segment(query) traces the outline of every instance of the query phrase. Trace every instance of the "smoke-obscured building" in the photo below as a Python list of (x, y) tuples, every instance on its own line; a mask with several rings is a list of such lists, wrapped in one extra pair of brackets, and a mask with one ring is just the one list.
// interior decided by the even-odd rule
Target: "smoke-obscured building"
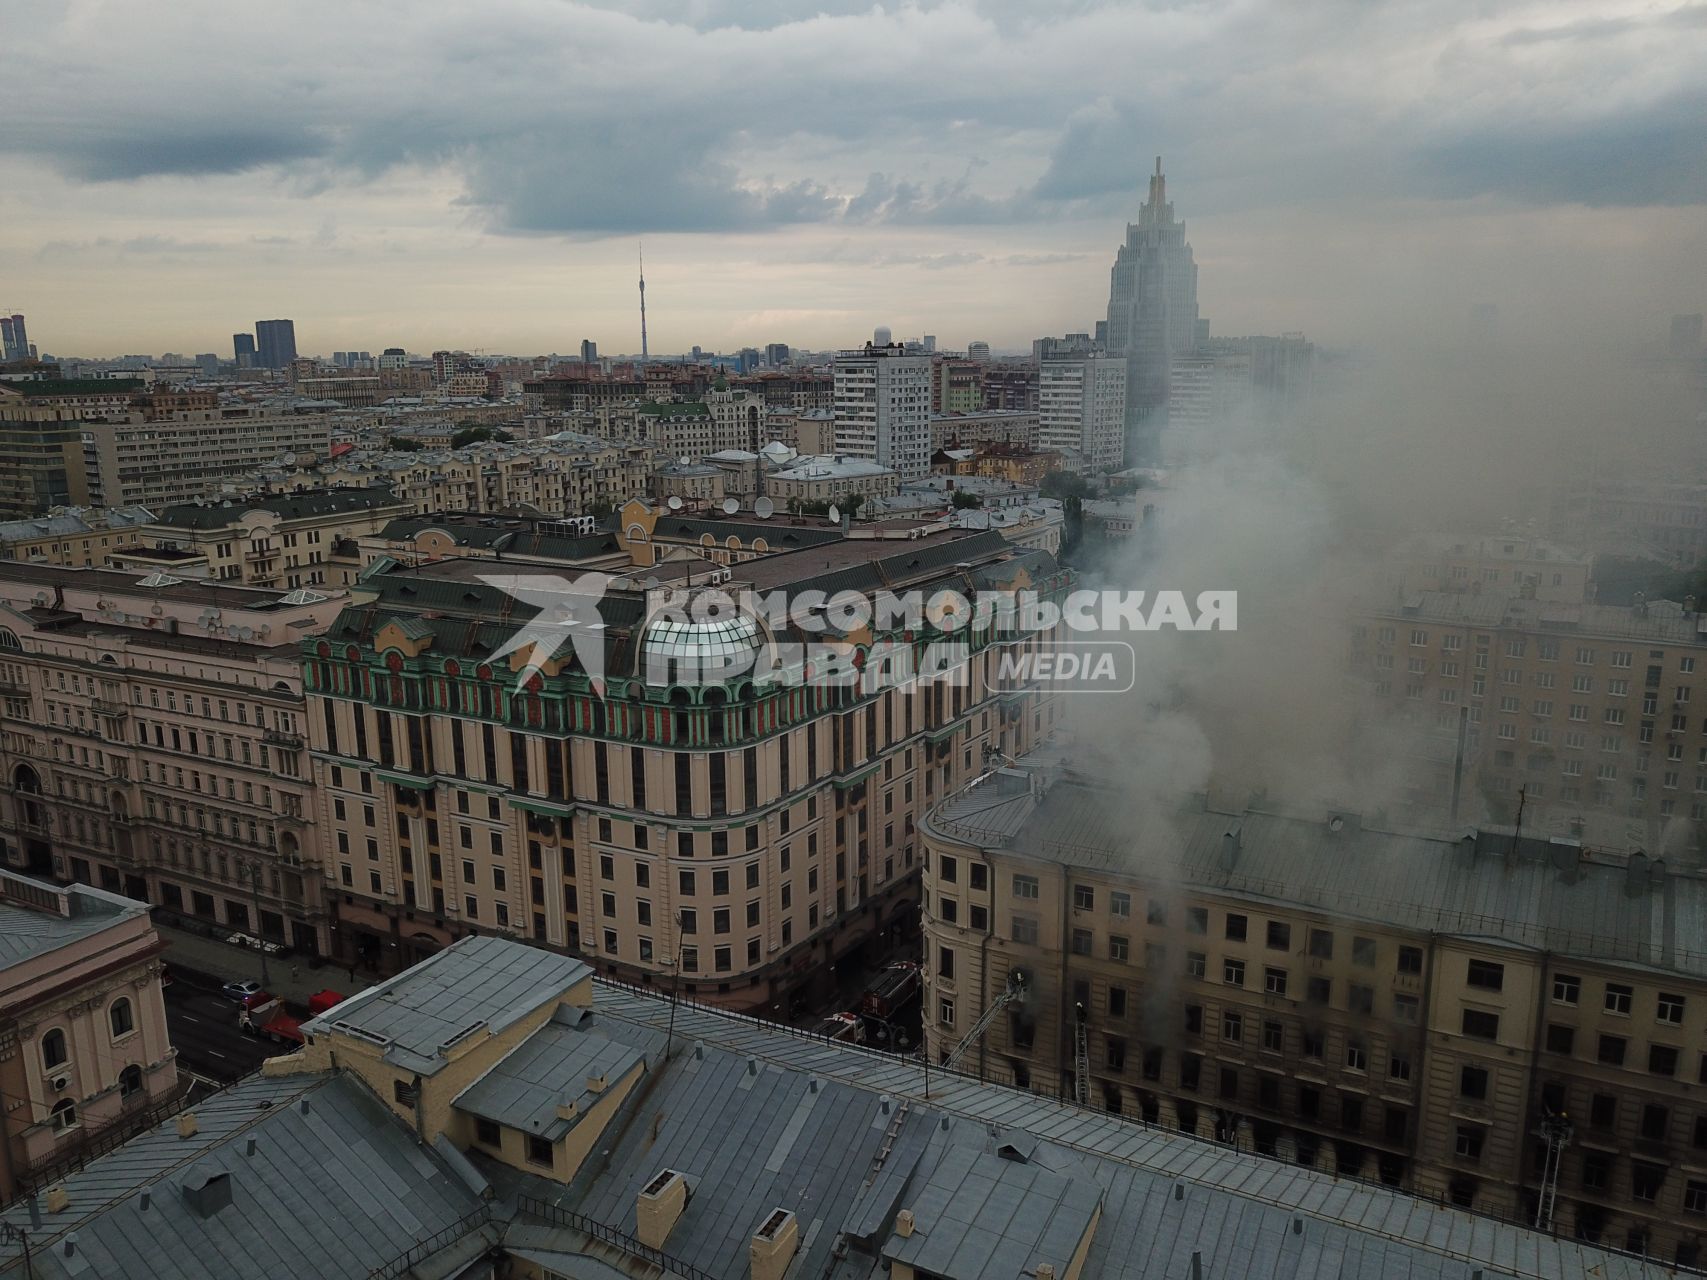
[[(1434, 834), (1367, 827), (1357, 813), (1298, 813), (1181, 800), (1176, 811), (1142, 811), (1110, 763), (1083, 757), (1087, 772), (1044, 758), (993, 774), (924, 817), (927, 1051), (935, 1058), (957, 1046), (1018, 975), (1025, 997), (1000, 1009), (964, 1059), (984, 1076), (1217, 1140), (1284, 1162), (1364, 1178), (1509, 1220), (1549, 1223), (1560, 1234), (1696, 1266), (1707, 1231), (1707, 1177), (1696, 1142), (1707, 1126), (1698, 1080), (1706, 1077), (1707, 954), (1695, 948), (1707, 884), (1691, 865), (1498, 828)], [(1557, 1178), (1546, 1134), (1557, 1137)]]
[(1196, 266), (1183, 223), (1175, 220), (1159, 158), (1137, 223), (1127, 225), (1126, 238), (1112, 267), (1106, 338), (1108, 352), (1125, 357), (1127, 379), (1125, 413), (1129, 457), (1136, 462), (1153, 462), (1159, 438), (1159, 425), (1167, 410), (1173, 358), (1193, 349), (1199, 338)]

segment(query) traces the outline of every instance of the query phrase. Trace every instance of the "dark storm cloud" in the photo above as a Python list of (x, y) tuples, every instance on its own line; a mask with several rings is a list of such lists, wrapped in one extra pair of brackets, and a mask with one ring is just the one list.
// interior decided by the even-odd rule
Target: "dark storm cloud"
[(307, 4), (262, 41), (228, 9), (179, 3), (112, 43), (91, 38), (124, 11), (75, 0), (0, 55), (0, 71), (16, 104), (0, 144), (81, 183), (176, 179), (265, 171), (295, 197), (367, 185), (407, 165), (449, 174), (463, 185), (461, 202), (497, 234), (623, 235), (651, 231), (739, 232), (823, 222), (924, 227), (1029, 224), (1131, 207), (1155, 153), (1182, 157), (1201, 199), (1237, 189), (1245, 205), (1488, 194), (1537, 203), (1673, 204), (1707, 199), (1698, 137), (1707, 57), (1707, 6), (1599, 13), (1585, 4), (1523, 7), (1445, 0), (1424, 10), (1322, 3), (1264, 7), (1222, 1), (1141, 7), (1083, 2), (1045, 12), (1016, 0), (957, 0), (885, 8), (849, 0), (694, 0), (601, 6), (503, 0), (481, 7), (381, 2), (364, 19), (381, 40), (352, 39), (343, 9)]
[(235, 173), (302, 160), (324, 153), (325, 143), (305, 132), (278, 132), (241, 128), (218, 128), (203, 132), (143, 133), (122, 127), (109, 134), (90, 130), (83, 136), (56, 140), (50, 151), (52, 162), (70, 177), (87, 182), (121, 181), (156, 176), (200, 176)]
[(1416, 158), (1423, 185), (1433, 185), (1444, 194), (1463, 196), (1505, 194), (1539, 204), (1578, 203), (1594, 207), (1707, 204), (1707, 143), (1703, 131), (1707, 116), (1707, 93), (1680, 96), (1628, 118), (1537, 131), (1495, 130), (1426, 147)]

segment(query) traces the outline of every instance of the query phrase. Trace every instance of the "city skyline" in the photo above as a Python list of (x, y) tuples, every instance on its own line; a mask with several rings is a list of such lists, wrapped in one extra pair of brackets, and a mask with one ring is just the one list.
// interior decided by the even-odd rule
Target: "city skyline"
[[(687, 18), (517, 4), (473, 25), (453, 11), (411, 10), (384, 75), (342, 71), (358, 53), (331, 19), (281, 31), (266, 68), (246, 55), (235, 24), (180, 9), (150, 24), (134, 57), (83, 38), (100, 8), (73, 6), (7, 57), (21, 106), (0, 156), (0, 276), (43, 350), (87, 356), (153, 349), (208, 351), (254, 314), (295, 316), (306, 351), (455, 345), (521, 352), (571, 351), (586, 336), (613, 353), (640, 349), (632, 240), (647, 238), (650, 347), (665, 352), (783, 342), (824, 350), (851, 344), (876, 327), (1019, 350), (1039, 333), (1087, 330), (1106, 297), (1108, 258), (1139, 206), (1152, 156), (1162, 153), (1190, 210), (1207, 314), (1221, 333), (1304, 330), (1328, 343), (1451, 332), (1476, 302), (1499, 303), (1509, 331), (1571, 335), (1594, 319), (1651, 330), (1707, 293), (1707, 172), (1682, 141), (1699, 112), (1700, 11), (1577, 6), (1375, 15), (1349, 28), (1325, 11), (1264, 15), (1223, 8), (1148, 14), (1094, 7), (1046, 20), (998, 5), (801, 11), (710, 6)], [(1264, 48), (1264, 67), (1246, 67), (1239, 49)]]

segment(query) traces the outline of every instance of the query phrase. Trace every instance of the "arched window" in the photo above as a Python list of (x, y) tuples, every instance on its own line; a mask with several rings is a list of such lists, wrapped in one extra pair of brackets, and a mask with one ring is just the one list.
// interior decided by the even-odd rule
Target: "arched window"
[(143, 1078), (140, 1066), (133, 1064), (126, 1067), (121, 1073), (119, 1079), (121, 1098), (128, 1099), (139, 1094), (143, 1086)]
[(125, 1035), (134, 1030), (134, 1019), (131, 1000), (121, 997), (113, 1002), (109, 1011), (109, 1018), (112, 1034), (115, 1039)]
[(71, 1099), (64, 1099), (54, 1105), (50, 1112), (49, 1120), (51, 1129), (55, 1132), (61, 1132), (77, 1126), (76, 1106)]
[(0, 628), (0, 649), (15, 651), (22, 651), (22, 646), (16, 634), (8, 629)]
[(66, 1036), (62, 1029), (54, 1028), (43, 1036), (41, 1046), (44, 1065), (50, 1069), (66, 1062), (68, 1057)]

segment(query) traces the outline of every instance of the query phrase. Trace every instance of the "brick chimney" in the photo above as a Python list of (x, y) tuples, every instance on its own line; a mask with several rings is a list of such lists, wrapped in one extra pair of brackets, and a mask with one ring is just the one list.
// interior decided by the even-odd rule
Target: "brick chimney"
[(751, 1280), (782, 1280), (798, 1248), (799, 1236), (797, 1218), (793, 1212), (778, 1207), (771, 1211), (750, 1243)]
[(689, 1186), (681, 1172), (665, 1169), (655, 1176), (639, 1194), (637, 1201), (637, 1234), (642, 1243), (653, 1249), (661, 1249), (685, 1208), (689, 1198)]

